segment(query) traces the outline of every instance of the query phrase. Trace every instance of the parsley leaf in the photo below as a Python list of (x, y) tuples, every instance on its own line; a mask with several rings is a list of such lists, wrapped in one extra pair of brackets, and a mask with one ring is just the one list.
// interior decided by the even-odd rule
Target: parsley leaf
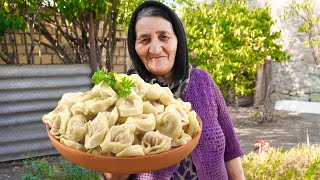
[(102, 68), (99, 72), (95, 72), (92, 77), (92, 82), (96, 85), (97, 85), (103, 81), (106, 80), (107, 77), (106, 76)]
[(124, 97), (129, 94), (131, 93), (131, 88), (134, 87), (135, 87), (135, 83), (131, 80), (126, 77), (123, 77), (119, 83), (118, 85), (117, 83), (116, 93), (117, 93), (119, 97)]
[(99, 72), (95, 72), (93, 76), (92, 77), (92, 82), (96, 85), (97, 85), (102, 82), (105, 82), (109, 86), (116, 92), (119, 97), (124, 97), (130, 94), (131, 92), (131, 88), (134, 87), (135, 87), (135, 83), (131, 80), (126, 77), (123, 77), (119, 83), (117, 83), (114, 72), (110, 72), (107, 74), (105, 74), (103, 69), (102, 68)]
[(114, 72), (109, 72), (106, 79), (106, 83), (112, 88), (114, 89), (116, 85), (116, 81), (115, 77)]

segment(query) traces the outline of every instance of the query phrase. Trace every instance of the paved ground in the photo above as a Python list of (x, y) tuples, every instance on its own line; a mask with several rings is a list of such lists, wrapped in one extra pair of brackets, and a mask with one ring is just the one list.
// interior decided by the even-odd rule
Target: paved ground
[[(278, 148), (278, 147), (289, 148), (295, 147), (299, 144), (307, 142), (307, 135), (309, 138), (309, 142), (312, 144), (320, 144), (320, 115), (314, 114), (303, 114), (291, 113), (280, 111), (275, 111), (274, 122), (269, 123), (265, 124), (260, 124), (258, 121), (257, 110), (253, 108), (231, 108), (230, 111), (234, 120), (236, 131), (241, 143), (242, 149), (247, 153), (252, 152), (255, 139), (259, 137), (263, 138), (267, 141), (272, 141), (272, 146)], [(0, 180), (9, 180), (20, 179), (23, 170), (21, 161), (17, 161), (13, 162), (0, 163)], [(58, 159), (56, 155), (52, 157), (46, 157), (51, 161), (55, 161)]]

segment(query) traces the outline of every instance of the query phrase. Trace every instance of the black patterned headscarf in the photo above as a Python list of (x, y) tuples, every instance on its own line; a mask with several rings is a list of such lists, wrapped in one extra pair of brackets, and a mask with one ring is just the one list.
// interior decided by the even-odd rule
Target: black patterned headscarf
[[(188, 59), (188, 54), (186, 37), (183, 25), (179, 18), (172, 9), (165, 5), (159, 2), (155, 1), (146, 1), (138, 6), (132, 15), (128, 31), (128, 36), (127, 40), (129, 53), (132, 61), (132, 65), (127, 73), (132, 74), (137, 73), (143, 79), (147, 82), (152, 84), (154, 83), (158, 83), (162, 86), (168, 86), (171, 90), (176, 98), (180, 97), (186, 90), (188, 84), (191, 68)], [(171, 23), (176, 36), (178, 41), (176, 54), (173, 69), (174, 73), (174, 81), (171, 85), (167, 85), (163, 83), (156, 79), (155, 75), (149, 72), (144, 65), (135, 50), (135, 43), (136, 39), (135, 28), (137, 20), (138, 15), (140, 11), (148, 7), (153, 7), (160, 8), (162, 11), (155, 16), (160, 16), (166, 19)]]

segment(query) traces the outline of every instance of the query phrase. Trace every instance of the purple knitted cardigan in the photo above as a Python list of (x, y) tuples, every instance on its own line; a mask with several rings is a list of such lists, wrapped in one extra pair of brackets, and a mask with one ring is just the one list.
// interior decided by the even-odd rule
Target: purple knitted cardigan
[[(181, 98), (182, 99), (191, 103), (193, 108), (198, 114), (202, 120), (203, 126), (202, 134), (198, 144), (195, 149), (191, 154), (192, 160), (196, 168), (199, 180), (212, 180), (216, 179), (219, 180), (228, 179), (225, 163), (226, 162), (232, 159), (243, 155), (243, 151), (241, 150), (240, 145), (235, 133), (233, 123), (223, 97), (215, 84), (207, 72), (194, 68), (191, 73), (188, 88)], [(134, 178), (143, 180), (150, 179), (169, 179), (173, 176), (173, 172), (176, 171), (177, 164), (165, 169), (147, 173), (137, 174)]]

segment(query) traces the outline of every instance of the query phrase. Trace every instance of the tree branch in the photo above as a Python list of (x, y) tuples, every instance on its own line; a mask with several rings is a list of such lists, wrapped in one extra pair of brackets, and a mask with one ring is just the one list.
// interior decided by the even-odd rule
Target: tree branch
[(61, 46), (57, 46), (56, 43), (57, 40), (53, 39), (52, 35), (49, 33), (44, 24), (35, 24), (35, 28), (38, 29), (40, 28), (42, 32), (42, 34), (51, 44), (54, 48), (53, 49), (58, 55), (59, 53), (59, 56), (63, 59), (64, 63), (69, 64), (71, 62), (72, 62), (69, 56)]
[(300, 13), (292, 4), (289, 4), (290, 8), (299, 16), (306, 22), (309, 20), (307, 19), (302, 15)]
[(0, 58), (7, 64), (12, 64), (12, 60), (10, 60), (10, 58), (6, 55), (1, 52), (0, 53)]

